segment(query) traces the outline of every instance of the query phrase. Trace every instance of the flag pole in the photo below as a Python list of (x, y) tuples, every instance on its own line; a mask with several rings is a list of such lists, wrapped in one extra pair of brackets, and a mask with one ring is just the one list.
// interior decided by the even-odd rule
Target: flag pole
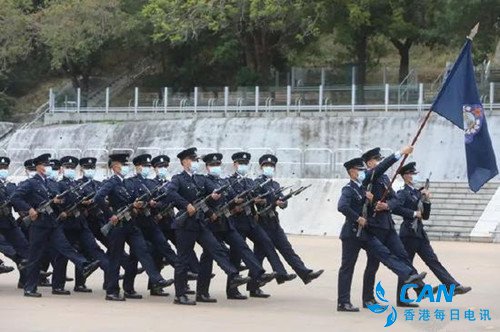
[[(390, 189), (395, 181), (396, 178), (408, 157), (409, 156), (405, 154), (397, 170), (393, 176), (391, 180), (390, 184), (385, 190), (379, 202), (384, 202), (388, 194)], [(432, 107), (427, 113), (424, 119), (412, 141), (410, 145), (413, 147), (418, 139), (422, 131), (429, 119), (432, 112)], [(467, 38), (472, 41), (478, 31), (479, 27), (479, 21), (471, 30)]]
[[(408, 155), (404, 155), (404, 156), (396, 171), (393, 176), (389, 185), (385, 190), (380, 201), (384, 202), (388, 194), (390, 189), (395, 181), (396, 178), (408, 157)], [(432, 108), (431, 110), (430, 108), (425, 117), (417, 131), (417, 132), (412, 141), (410, 145), (413, 147), (418, 139), (422, 131), (429, 119), (432, 112)]]

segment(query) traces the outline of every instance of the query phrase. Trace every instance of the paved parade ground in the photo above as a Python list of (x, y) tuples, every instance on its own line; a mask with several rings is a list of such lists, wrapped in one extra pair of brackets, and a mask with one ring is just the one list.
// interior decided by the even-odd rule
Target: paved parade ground
[[(429, 303), (426, 299), (419, 309), (429, 309), (430, 315), (429, 321), (419, 321), (418, 308), (413, 321), (406, 321), (403, 308), (397, 308), (398, 317), (393, 326), (384, 328), (388, 313), (376, 314), (364, 309), (359, 313), (340, 313), (336, 311), (337, 279), (340, 257), (340, 239), (329, 237), (291, 236), (291, 241), (308, 266), (315, 269), (324, 268), (326, 273), (306, 287), (298, 279), (279, 287), (275, 282), (263, 288), (273, 295), (268, 299), (252, 299), (244, 301), (226, 300), (224, 291), (226, 279), (219, 267), (213, 268), (216, 275), (211, 287), (211, 294), (219, 300), (218, 304), (199, 304), (194, 307), (172, 305), (173, 294), (166, 298), (152, 298), (146, 295), (146, 275), (140, 275), (136, 282), (136, 290), (147, 296), (142, 300), (129, 300), (120, 303), (104, 301), (104, 291), (99, 288), (102, 284), (102, 271), (97, 271), (86, 284), (95, 290), (93, 294), (73, 294), (69, 296), (53, 296), (48, 288), (40, 288), (43, 297), (39, 299), (22, 297), (22, 291), (15, 288), (17, 281), (17, 272), (0, 275), (0, 317), (1, 331), (13, 332), (18, 331), (141, 331), (250, 331), (255, 332), (274, 331), (381, 331), (386, 330), (409, 331), (500, 331), (500, 245), (496, 244), (453, 242), (433, 242), (434, 248), (444, 265), (458, 281), (473, 288), (468, 295), (454, 297), (453, 303)], [(396, 277), (386, 268), (381, 266), (376, 281), (381, 281), (390, 304), (395, 304)], [(361, 306), (362, 274), (366, 259), (362, 251), (353, 280), (352, 301), (354, 305)], [(416, 269), (429, 272), (426, 283), (437, 284), (437, 280), (417, 258)], [(450, 309), (460, 309), (460, 321), (450, 321)], [(491, 321), (480, 320), (480, 309), (489, 309)], [(470, 308), (475, 314), (476, 321), (470, 321), (464, 318), (464, 311)], [(445, 317), (443, 321), (436, 320), (434, 313), (436, 309), (444, 309)], [(173, 273), (172, 267), (166, 267), (162, 273), (165, 278), (171, 278)], [(68, 273), (73, 278), (72, 265), (70, 265)], [(67, 288), (72, 290), (73, 283), (68, 283)], [(168, 291), (172, 293), (174, 288), (168, 287)]]

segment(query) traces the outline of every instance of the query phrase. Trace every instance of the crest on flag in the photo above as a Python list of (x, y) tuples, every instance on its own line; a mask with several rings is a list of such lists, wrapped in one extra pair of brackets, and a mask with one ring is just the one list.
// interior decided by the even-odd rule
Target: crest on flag
[(480, 130), (484, 121), (484, 110), (481, 104), (473, 104), (471, 105), (464, 105), (463, 108), (464, 127), (465, 135), (465, 142), (469, 143), (473, 141), (474, 137)]

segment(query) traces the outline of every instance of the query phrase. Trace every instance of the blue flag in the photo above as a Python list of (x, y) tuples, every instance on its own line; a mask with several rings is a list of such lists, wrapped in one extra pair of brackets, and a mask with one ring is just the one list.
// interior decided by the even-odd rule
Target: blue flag
[(479, 94), (476, 83), (471, 53), (472, 41), (468, 38), (465, 44), (430, 109), (439, 114), (447, 119), (465, 132), (465, 145), (469, 186), (472, 191), (476, 192), (487, 182), (498, 174), (498, 170), (495, 156), (487, 126), (484, 109), (481, 103)]

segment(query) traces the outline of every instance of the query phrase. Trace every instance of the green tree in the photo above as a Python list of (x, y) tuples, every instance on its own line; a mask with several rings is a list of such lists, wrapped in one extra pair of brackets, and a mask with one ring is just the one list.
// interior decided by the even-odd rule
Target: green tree
[(133, 30), (134, 22), (132, 17), (123, 11), (119, 0), (109, 0), (105, 1), (97, 0), (53, 0), (40, 12), (39, 25), (40, 40), (47, 48), (51, 58), (51, 66), (55, 69), (62, 69), (71, 77), (74, 88), (81, 88), (84, 101), (89, 89), (89, 79), (93, 70), (98, 63), (104, 51), (111, 45), (118, 46), (120, 40), (124, 39), (128, 31)]
[(271, 67), (282, 68), (287, 50), (306, 45), (319, 34), (319, 24), (324, 15), (323, 2), (311, 2), (303, 0), (158, 0), (151, 0), (143, 9), (144, 16), (150, 21), (154, 28), (152, 38), (156, 41), (166, 41), (173, 45), (190, 43), (206, 35), (213, 37), (213, 43), (217, 45), (220, 40), (225, 44), (229, 40), (228, 36), (233, 36), (240, 47), (243, 66), (258, 74), (264, 81), (270, 77)]
[(441, 14), (440, 13), (444, 5), (444, 0), (422, 0), (418, 1), (408, 0), (388, 0), (389, 10), (387, 13), (387, 23), (383, 28), (383, 32), (397, 49), (400, 57), (399, 74), (399, 82), (402, 82), (409, 73), (410, 57), (410, 50), (413, 45), (418, 44), (426, 44), (431, 46), (437, 43), (445, 43), (444, 37), (440, 34), (439, 27)]

